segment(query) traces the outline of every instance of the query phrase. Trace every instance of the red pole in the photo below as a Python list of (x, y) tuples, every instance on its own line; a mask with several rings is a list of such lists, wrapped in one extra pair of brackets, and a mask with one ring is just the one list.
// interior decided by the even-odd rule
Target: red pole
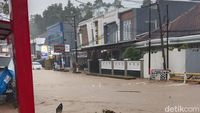
[(11, 15), (13, 35), (13, 41), (15, 62), (16, 76), (17, 93), (19, 109), (19, 113), (35, 113), (34, 104), (33, 82), (32, 75), (32, 65), (31, 60), (30, 41), (29, 27), (28, 14), (28, 5), (27, 0), (12, 0), (12, 13)]

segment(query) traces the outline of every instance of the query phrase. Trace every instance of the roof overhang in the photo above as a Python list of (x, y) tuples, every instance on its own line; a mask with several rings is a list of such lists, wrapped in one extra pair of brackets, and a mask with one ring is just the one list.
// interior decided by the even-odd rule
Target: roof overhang
[(0, 20), (0, 40), (4, 40), (10, 35), (12, 31), (11, 28), (11, 22), (9, 21)]
[[(189, 44), (200, 43), (200, 35), (190, 35), (190, 36), (174, 37), (169, 37), (169, 45), (174, 45), (185, 44)], [(135, 43), (135, 47), (138, 48), (148, 48), (149, 46), (149, 40), (144, 40), (146, 41), (142, 41)], [(160, 47), (161, 45), (161, 40), (159, 39), (152, 39), (151, 42), (151, 46), (154, 47)], [(164, 44), (165, 46), (167, 43), (167, 39), (165, 38), (163, 38)]]
[(117, 48), (122, 48), (131, 46), (138, 42), (138, 40), (128, 40), (130, 41), (125, 41), (112, 44), (97, 45), (93, 46), (82, 47), (81, 50), (81, 51), (88, 50), (103, 50)]

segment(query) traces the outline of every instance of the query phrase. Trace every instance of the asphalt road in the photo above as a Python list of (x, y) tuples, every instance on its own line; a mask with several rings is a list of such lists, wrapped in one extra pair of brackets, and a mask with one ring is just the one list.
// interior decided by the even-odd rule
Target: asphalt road
[[(34, 71), (34, 81), (36, 113), (55, 113), (55, 110), (59, 103), (63, 103), (64, 108), (62, 113), (102, 113), (102, 109), (107, 109), (115, 111), (117, 113), (165, 113), (165, 108), (170, 107), (180, 106), (185, 107), (200, 107), (200, 97), (199, 99), (200, 91), (200, 85), (176, 83), (174, 82), (157, 82), (146, 80), (139, 79), (135, 80), (125, 80), (110, 78), (90, 76), (83, 74), (75, 74), (68, 72), (63, 72), (40, 70), (42, 71)], [(17, 113), (13, 107), (9, 105), (0, 106), (0, 113)]]

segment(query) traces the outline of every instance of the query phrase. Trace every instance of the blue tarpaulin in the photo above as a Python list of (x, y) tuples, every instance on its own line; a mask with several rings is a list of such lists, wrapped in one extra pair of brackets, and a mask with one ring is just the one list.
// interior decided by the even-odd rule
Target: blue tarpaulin
[(4, 94), (6, 91), (8, 87), (9, 83), (13, 78), (14, 80), (14, 73), (11, 69), (10, 71), (7, 67), (0, 73), (0, 95)]

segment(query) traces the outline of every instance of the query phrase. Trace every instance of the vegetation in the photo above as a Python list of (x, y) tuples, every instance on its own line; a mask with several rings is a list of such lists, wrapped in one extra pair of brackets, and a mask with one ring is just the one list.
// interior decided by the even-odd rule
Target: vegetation
[(9, 15), (9, 7), (8, 0), (3, 0), (0, 4), (0, 12), (6, 15)]
[(140, 51), (139, 50), (134, 48), (135, 47), (130, 47), (126, 48), (123, 54), (123, 58), (127, 58), (131, 60), (139, 60), (141, 58)]
[(151, 4), (151, 1), (153, 0), (143, 0), (143, 6), (145, 6)]
[(94, 10), (102, 7), (107, 8), (113, 6), (118, 8), (122, 7), (120, 0), (115, 0), (113, 3), (113, 4), (103, 2), (103, 0), (95, 0), (93, 4), (91, 2), (85, 3), (80, 4), (79, 7), (74, 6), (71, 2), (71, 0), (68, 0), (67, 5), (63, 7), (63, 4), (53, 4), (47, 7), (47, 9), (41, 14), (43, 15), (38, 14), (32, 15), (30, 19), (31, 35), (32, 38), (37, 36), (45, 32), (47, 27), (60, 21), (67, 21), (71, 23), (72, 22), (72, 18), (69, 17), (72, 16), (76, 16), (77, 23), (83, 20), (85, 20), (90, 18), (93, 16), (93, 12)]

